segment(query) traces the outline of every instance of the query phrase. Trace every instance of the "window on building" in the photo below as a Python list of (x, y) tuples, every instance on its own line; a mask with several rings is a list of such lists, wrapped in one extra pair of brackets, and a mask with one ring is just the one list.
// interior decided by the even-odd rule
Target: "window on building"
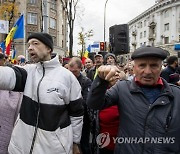
[(55, 36), (52, 36), (54, 46), (55, 45), (57, 45), (56, 38)]
[(165, 11), (164, 12), (164, 16), (165, 18), (169, 17), (169, 11), (167, 10)]
[(147, 21), (145, 19), (144, 22), (144, 28), (146, 25)]
[(36, 1), (38, 0), (28, 0), (28, 3), (31, 4), (36, 4)]
[(142, 31), (140, 34), (140, 38), (142, 38)]
[(146, 31), (144, 31), (144, 37), (146, 37)]
[(56, 19), (52, 18), (50, 18), (50, 28), (55, 29), (56, 29)]
[(169, 44), (169, 37), (165, 37), (164, 40), (164, 44)]
[(56, 0), (51, 0), (51, 6), (50, 4), (51, 9), (57, 10), (56, 9)]
[(169, 31), (169, 23), (168, 23), (164, 25), (164, 31)]
[(62, 35), (64, 35), (64, 25), (62, 25)]
[(62, 49), (64, 46), (64, 41), (62, 39)]
[(142, 28), (142, 22), (139, 23), (139, 28)]
[(27, 22), (28, 24), (32, 24), (37, 25), (37, 13), (28, 13), (27, 16)]

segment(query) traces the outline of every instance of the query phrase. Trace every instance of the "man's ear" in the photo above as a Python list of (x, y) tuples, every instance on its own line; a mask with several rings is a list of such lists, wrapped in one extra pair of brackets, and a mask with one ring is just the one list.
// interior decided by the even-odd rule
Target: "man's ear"
[(46, 47), (51, 55), (52, 51), (50, 47), (46, 46)]
[(133, 69), (133, 74), (135, 74), (135, 66), (133, 64), (132, 71)]

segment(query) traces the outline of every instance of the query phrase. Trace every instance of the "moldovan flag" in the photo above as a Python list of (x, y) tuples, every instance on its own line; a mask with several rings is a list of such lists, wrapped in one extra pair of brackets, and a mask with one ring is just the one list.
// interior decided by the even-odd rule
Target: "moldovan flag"
[(6, 54), (9, 55), (10, 55), (10, 51), (11, 45), (12, 40), (18, 38), (24, 38), (24, 17), (25, 16), (21, 15), (12, 28), (6, 38), (6, 45), (5, 43), (6, 47)]
[(82, 63), (84, 66), (85, 62), (85, 61), (88, 57), (89, 52), (86, 50), (83, 55), (82, 58)]
[(15, 63), (16, 51), (14, 48), (11, 58), (13, 65)]
[(2, 51), (3, 55), (5, 52), (5, 47), (6, 49), (5, 44), (5, 42), (4, 41), (0, 43), (0, 47)]

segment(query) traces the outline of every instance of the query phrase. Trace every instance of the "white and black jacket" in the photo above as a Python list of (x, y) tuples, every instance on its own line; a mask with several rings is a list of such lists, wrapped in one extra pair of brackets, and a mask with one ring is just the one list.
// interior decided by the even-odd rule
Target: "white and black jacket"
[(16, 122), (12, 135), (9, 147), (9, 154), (27, 154), (31, 153), (36, 154), (71, 154), (73, 142), (77, 143), (81, 142), (80, 141), (83, 119), (83, 110), (81, 92), (81, 88), (77, 80), (73, 74), (69, 71), (61, 66), (59, 62), (57, 56), (54, 59), (40, 63), (34, 64), (29, 64), (22, 68), (16, 67), (11, 68), (9, 67), (0, 67), (0, 89), (5, 89), (24, 92), (20, 113)]

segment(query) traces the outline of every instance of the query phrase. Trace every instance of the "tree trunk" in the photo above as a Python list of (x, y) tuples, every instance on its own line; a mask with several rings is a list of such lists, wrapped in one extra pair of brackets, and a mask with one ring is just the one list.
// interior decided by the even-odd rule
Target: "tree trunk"
[[(69, 29), (69, 57), (73, 57), (73, 35), (74, 27), (74, 23), (76, 12), (76, 7), (77, 3), (73, 0), (61, 0), (62, 5), (64, 10), (66, 11), (68, 23)], [(78, 3), (78, 0), (77, 1)]]
[(73, 57), (73, 37), (74, 23), (74, 19), (72, 17), (72, 3), (68, 4), (70, 5), (69, 16), (69, 56), (70, 58)]
[(69, 35), (69, 56), (70, 58), (73, 57), (73, 27), (68, 27), (70, 28)]

